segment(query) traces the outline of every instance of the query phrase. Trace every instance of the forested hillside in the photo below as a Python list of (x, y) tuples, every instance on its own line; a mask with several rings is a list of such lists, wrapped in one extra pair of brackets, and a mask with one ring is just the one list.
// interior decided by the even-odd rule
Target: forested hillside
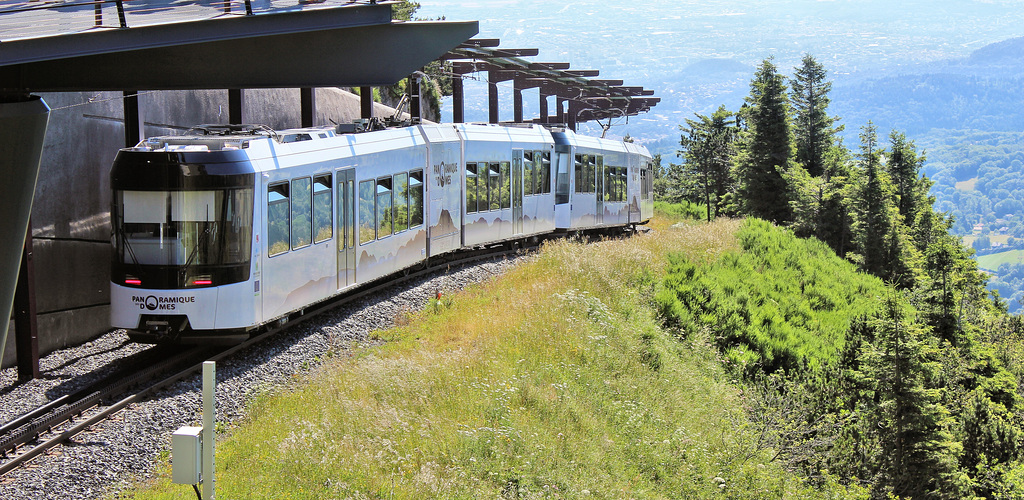
[(735, 370), (751, 386), (752, 412), (789, 466), (814, 481), (837, 480), (844, 484), (868, 486), (873, 497), (931, 498), (1016, 497), (1024, 496), (1024, 451), (1019, 443), (1024, 434), (1019, 388), (1024, 378), (1021, 356), (1024, 331), (1019, 318), (1008, 316), (1003, 302), (985, 291), (986, 277), (951, 230), (954, 220), (936, 208), (931, 179), (923, 174), (924, 156), (902, 132), (892, 131), (882, 140), (871, 120), (859, 128), (857, 149), (850, 151), (839, 137), (843, 124), (829, 112), (831, 85), (824, 67), (808, 54), (792, 76), (784, 76), (769, 57), (755, 70), (744, 105), (735, 111), (722, 107), (710, 116), (698, 115), (681, 127), (681, 164), (667, 166), (655, 190), (666, 199), (708, 204), (708, 219), (723, 215), (755, 217), (789, 229), (784, 231), (762, 221), (749, 220), (738, 236), (744, 252), (726, 255), (708, 267), (677, 257), (657, 301), (665, 321), (685, 338), (703, 334), (712, 339)]

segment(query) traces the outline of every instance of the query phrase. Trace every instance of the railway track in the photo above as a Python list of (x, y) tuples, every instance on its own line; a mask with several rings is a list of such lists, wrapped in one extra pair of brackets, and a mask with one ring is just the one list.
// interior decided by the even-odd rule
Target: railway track
[(244, 349), (254, 346), (271, 338), (278, 333), (327, 311), (356, 301), (364, 297), (448, 268), (460, 267), (521, 252), (535, 250), (541, 242), (537, 240), (511, 242), (501, 246), (459, 252), (446, 259), (433, 261), (417, 269), (367, 284), (336, 298), (313, 305), (281, 322), (266, 328), (243, 343), (228, 347), (197, 346), (188, 348), (169, 346), (155, 346), (136, 355), (139, 359), (100, 382), (42, 405), (0, 426), (0, 476), (23, 467), (35, 458), (66, 442), (95, 425), (113, 416), (123, 409), (174, 383), (199, 373), (204, 360), (221, 361)]

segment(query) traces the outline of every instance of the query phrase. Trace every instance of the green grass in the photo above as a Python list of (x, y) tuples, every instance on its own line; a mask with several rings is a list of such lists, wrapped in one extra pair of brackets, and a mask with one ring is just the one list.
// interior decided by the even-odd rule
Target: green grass
[(674, 255), (664, 289), (657, 296), (658, 307), (668, 323), (687, 336), (702, 334), (710, 336), (733, 364), (737, 365), (746, 373), (784, 369), (816, 368), (832, 363), (845, 344), (845, 336), (854, 318), (867, 315), (874, 309), (877, 297), (886, 293), (881, 280), (858, 272), (854, 265), (838, 257), (823, 243), (814, 239), (798, 239), (791, 232), (757, 219), (748, 219), (737, 234), (743, 251), (727, 252), (710, 265), (692, 261), (687, 255)]
[(1008, 250), (1008, 251), (985, 255), (978, 256), (977, 260), (979, 268), (994, 271), (998, 269), (1000, 265), (1005, 263), (1014, 264), (1024, 263), (1024, 250)]
[[(673, 252), (695, 262), (715, 261), (723, 252), (737, 249), (736, 221), (671, 226), (671, 221), (655, 220), (649, 235), (588, 245), (560, 242), (546, 245), (539, 256), (496, 279), (449, 296), (452, 301), (400, 319), (400, 326), (377, 335), (388, 342), (350, 357), (336, 356), (287, 393), (262, 397), (250, 408), (247, 420), (218, 443), (218, 498), (804, 498), (815, 494), (776, 464), (746, 417), (743, 393), (730, 381), (712, 347), (695, 340), (684, 342), (661, 330), (651, 300), (665, 275), (666, 255)], [(189, 498), (190, 488), (169, 484), (166, 465), (154, 479), (123, 495), (127, 498)]]

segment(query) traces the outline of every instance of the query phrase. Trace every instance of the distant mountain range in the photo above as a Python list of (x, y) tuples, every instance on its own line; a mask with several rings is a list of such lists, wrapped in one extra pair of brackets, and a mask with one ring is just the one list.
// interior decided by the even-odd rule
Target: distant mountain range
[[(722, 104), (733, 110), (741, 106), (756, 64), (770, 55), (784, 73), (790, 74), (804, 53), (812, 53), (825, 65), (834, 81), (833, 113), (843, 117), (849, 137), (856, 138), (857, 131), (870, 118), (887, 134), (889, 127), (899, 127), (910, 135), (926, 132), (931, 121), (941, 126), (1017, 127), (1016, 109), (1001, 107), (1014, 101), (1013, 81), (1020, 73), (1021, 43), (1010, 39), (1024, 35), (1024, 11), (1017, 0), (969, 0), (958, 2), (863, 0), (648, 0), (580, 0), (564, 2), (537, 0), (423, 0), (418, 16), (480, 20), (482, 37), (501, 38), (503, 47), (539, 47), (538, 61), (570, 62), (574, 69), (600, 69), (602, 78), (623, 79), (627, 85), (640, 85), (654, 90), (663, 101), (648, 114), (619, 121), (609, 133), (636, 137), (652, 150), (674, 157), (678, 139), (678, 125), (695, 112), (708, 114)], [(467, 120), (486, 120), (486, 90), (480, 82), (467, 83)], [(537, 111), (535, 99), (525, 98), (526, 116)], [(961, 111), (936, 122), (939, 110)], [(511, 90), (502, 88), (502, 103), (511, 103)], [(1000, 103), (997, 110), (983, 106), (991, 98)], [(508, 105), (502, 119), (512, 117)]]

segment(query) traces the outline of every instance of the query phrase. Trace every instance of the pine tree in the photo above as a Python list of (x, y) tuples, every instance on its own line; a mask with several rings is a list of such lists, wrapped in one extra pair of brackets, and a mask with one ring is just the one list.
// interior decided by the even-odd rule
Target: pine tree
[(680, 142), (681, 148), (677, 155), (684, 159), (683, 174), (694, 181), (694, 188), (700, 196), (699, 202), (708, 207), (707, 217), (709, 222), (713, 217), (718, 217), (723, 207), (723, 201), (732, 184), (730, 167), (734, 150), (734, 143), (738, 134), (738, 129), (732, 120), (733, 114), (722, 106), (709, 117), (704, 115), (696, 114), (697, 119), (686, 119), (686, 126), (680, 126), (682, 133)]
[(750, 94), (746, 99), (747, 109), (739, 114), (747, 129), (743, 134), (735, 166), (739, 208), (747, 214), (781, 224), (786, 224), (792, 219), (786, 183), (783, 175), (793, 156), (788, 103), (784, 79), (769, 57), (758, 67), (750, 86)]
[(894, 494), (904, 498), (919, 498), (958, 497), (955, 457), (960, 447), (948, 429), (950, 423), (948, 410), (939, 403), (939, 391), (925, 386), (939, 365), (933, 359), (936, 349), (925, 331), (908, 316), (907, 306), (893, 295), (884, 298), (882, 310), (872, 323), (876, 342), (867, 344), (862, 356), (864, 376), (872, 384), (875, 395), (867, 413), (873, 414), (878, 433), (880, 456), (873, 492), (878, 497)]
[(855, 227), (856, 248), (862, 269), (869, 273), (883, 278), (888, 276), (891, 262), (889, 239), (894, 224), (893, 215), (891, 185), (881, 168), (881, 153), (877, 146), (877, 131), (875, 126), (869, 121), (860, 134), (861, 146), (858, 163), (860, 167), (861, 181), (856, 189), (854, 207), (856, 216)]
[(924, 208), (927, 198), (927, 188), (930, 188), (931, 182), (920, 174), (925, 159), (924, 155), (918, 155), (913, 141), (908, 141), (904, 133), (892, 131), (890, 135), (890, 146), (886, 163), (887, 170), (896, 190), (897, 204), (901, 215), (907, 222), (913, 222), (917, 217), (918, 211)]
[(796, 159), (807, 171), (812, 176), (819, 177), (825, 172), (825, 155), (834, 142), (835, 134), (843, 130), (842, 126), (834, 127), (838, 117), (829, 117), (827, 110), (830, 100), (828, 96), (832, 83), (826, 80), (827, 73), (824, 67), (807, 53), (802, 60), (802, 65), (796, 69), (795, 75), (790, 81), (791, 90), (790, 97), (794, 114), (793, 124), (796, 147)]
[(841, 144), (835, 144), (825, 155), (825, 169), (822, 176), (822, 192), (818, 214), (819, 219), (816, 236), (827, 244), (840, 256), (845, 256), (853, 245), (853, 235), (852, 230), (853, 218), (850, 206), (850, 194), (853, 175), (850, 164), (850, 151)]

